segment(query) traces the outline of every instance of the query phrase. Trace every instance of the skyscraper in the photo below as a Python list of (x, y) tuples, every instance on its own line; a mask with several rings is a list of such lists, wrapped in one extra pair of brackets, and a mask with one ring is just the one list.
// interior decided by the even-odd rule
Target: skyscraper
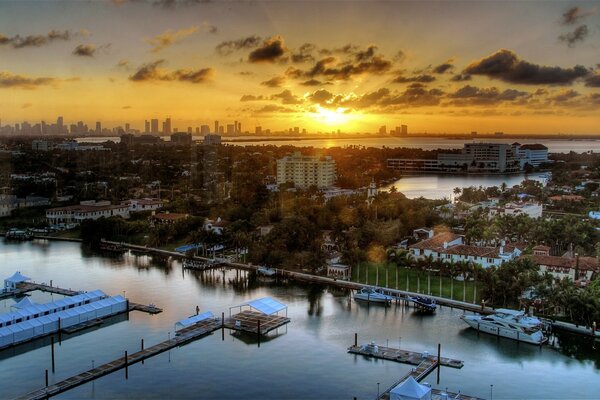
[(218, 120), (214, 122), (214, 133), (219, 133), (219, 122)]
[(170, 134), (171, 132), (171, 118), (166, 118), (165, 123), (164, 135), (165, 134)]
[(158, 119), (151, 119), (151, 133), (154, 134), (158, 134), (159, 132), (159, 123)]
[(101, 126), (101, 122), (99, 121), (96, 122), (95, 133), (99, 134), (99, 132), (100, 134), (102, 130)]
[[(235, 133), (234, 126), (233, 124), (227, 124), (227, 132), (226, 130), (227, 135), (233, 135)], [(237, 121), (236, 124), (237, 126)]]
[(147, 120), (145, 120), (145, 126), (144, 133), (149, 133), (150, 131), (150, 122)]
[(209, 125), (201, 125), (200, 130), (200, 134), (204, 136), (210, 134), (210, 129)]
[(406, 136), (408, 133), (408, 129), (407, 125), (402, 125), (401, 128), (402, 128), (401, 133), (401, 135)]

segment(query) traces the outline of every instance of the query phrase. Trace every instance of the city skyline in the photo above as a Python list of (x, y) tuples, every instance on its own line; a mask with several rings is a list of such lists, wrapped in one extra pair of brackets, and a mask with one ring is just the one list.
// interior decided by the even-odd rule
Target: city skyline
[(0, 15), (0, 80), (2, 123), (12, 125), (27, 120), (52, 120), (58, 115), (68, 115), (71, 121), (102, 121), (103, 127), (130, 124), (142, 130), (149, 115), (171, 116), (173, 126), (182, 131), (218, 120), (239, 123), (250, 133), (256, 125), (280, 131), (298, 126), (310, 132), (376, 132), (382, 124), (391, 128), (407, 124), (412, 132), (503, 132), (524, 134), (553, 133), (597, 134), (600, 100), (597, 45), (599, 15), (594, 2), (513, 3), (431, 2), (324, 2), (316, 13), (304, 2), (253, 2), (139, 1), (116, 0), (101, 2), (3, 2)]

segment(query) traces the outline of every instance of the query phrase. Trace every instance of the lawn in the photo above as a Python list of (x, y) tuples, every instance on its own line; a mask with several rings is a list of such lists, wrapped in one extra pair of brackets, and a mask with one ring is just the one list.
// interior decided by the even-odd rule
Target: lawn
[(400, 290), (405, 290), (463, 301), (472, 302), (479, 304), (481, 300), (479, 289), (474, 281), (463, 282), (455, 279), (453, 283), (451, 278), (446, 276), (441, 276), (435, 272), (421, 271), (419, 280), (419, 274), (417, 270), (406, 268), (397, 268), (395, 264), (379, 263), (362, 263), (357, 267), (352, 267), (352, 281)]

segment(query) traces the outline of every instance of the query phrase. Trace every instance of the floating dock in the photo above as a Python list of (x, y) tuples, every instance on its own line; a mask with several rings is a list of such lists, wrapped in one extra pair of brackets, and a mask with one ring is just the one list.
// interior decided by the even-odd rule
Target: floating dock
[(121, 369), (126, 368), (131, 365), (192, 341), (209, 334), (221, 327), (221, 321), (213, 319), (211, 320), (205, 320), (191, 326), (182, 329), (178, 331), (176, 336), (170, 339), (130, 355), (125, 354), (124, 356), (110, 362), (84, 372), (38, 390), (29, 393), (17, 398), (20, 400), (41, 400), (61, 393)]
[(267, 315), (259, 312), (248, 310), (244, 310), (224, 320), (224, 327), (234, 330), (242, 331), (259, 334), (265, 334), (290, 322), (290, 318), (276, 315)]

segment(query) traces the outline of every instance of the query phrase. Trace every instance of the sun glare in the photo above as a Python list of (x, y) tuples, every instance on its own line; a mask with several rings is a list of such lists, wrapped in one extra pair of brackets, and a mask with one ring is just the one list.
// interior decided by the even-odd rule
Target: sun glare
[(341, 107), (334, 110), (327, 109), (317, 105), (317, 112), (313, 113), (313, 118), (320, 123), (330, 126), (336, 126), (345, 125), (349, 123), (351, 119), (350, 114), (346, 113), (347, 109)]

